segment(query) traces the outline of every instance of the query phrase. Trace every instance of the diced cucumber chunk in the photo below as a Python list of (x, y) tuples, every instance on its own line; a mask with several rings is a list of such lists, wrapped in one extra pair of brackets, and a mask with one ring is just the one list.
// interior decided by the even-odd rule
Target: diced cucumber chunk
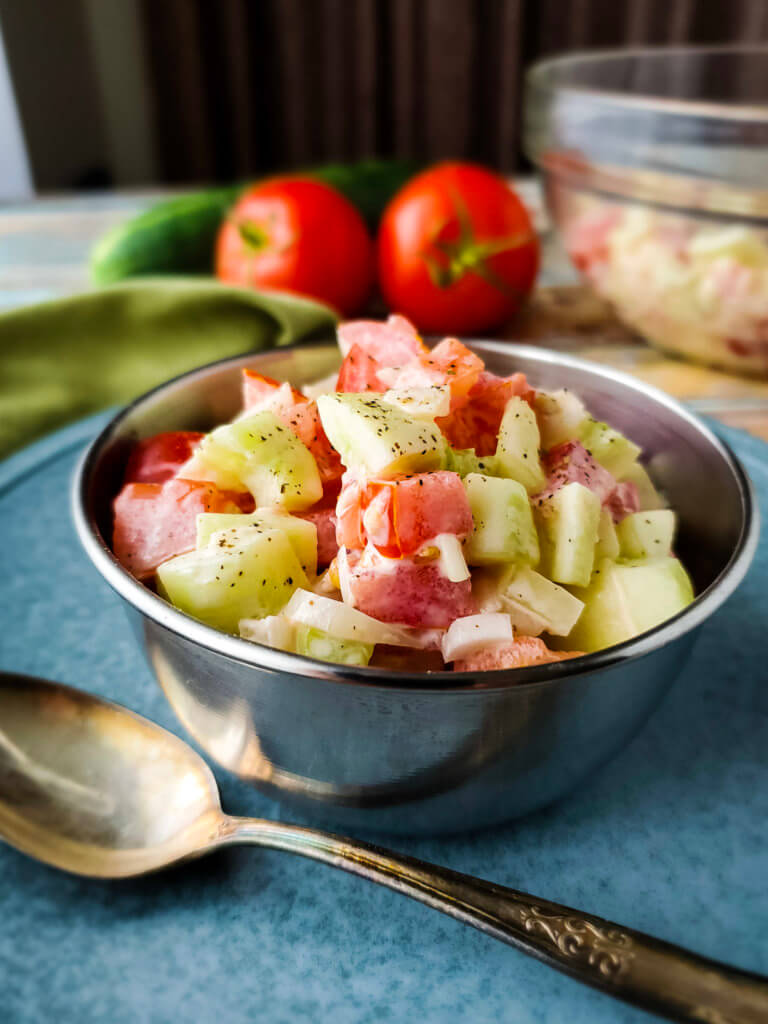
[(674, 539), (676, 523), (675, 514), (671, 509), (633, 513), (627, 516), (618, 524), (617, 531), (621, 557), (628, 559), (652, 559), (668, 556), (671, 552)]
[(496, 456), (490, 455), (479, 457), (474, 449), (455, 449), (449, 446), (447, 448), (445, 469), (456, 473), (463, 478), (472, 473), (479, 473), (489, 476), (501, 476), (505, 475), (500, 469)]
[(473, 596), (479, 610), (485, 612), (502, 611), (509, 614), (515, 631), (527, 635), (536, 636), (545, 631), (555, 636), (566, 635), (571, 631), (583, 608), (583, 603), (564, 588), (554, 583), (529, 567), (507, 564), (500, 566), (476, 570), (473, 574)]
[(500, 427), (496, 455), (496, 462), (502, 475), (517, 481), (525, 487), (528, 493), (536, 493), (545, 486), (546, 480), (539, 456), (540, 436), (535, 414), (526, 401), (517, 396), (510, 399), (506, 406)]
[(433, 386), (396, 389), (390, 389), (384, 393), (383, 400), (389, 404), (399, 409), (408, 416), (431, 419), (448, 415), (450, 411), (450, 404), (451, 400), (450, 389), (447, 385), (431, 385)]
[(585, 608), (574, 629), (561, 646), (587, 652), (599, 650), (625, 641), (656, 626), (684, 609), (693, 599), (693, 587), (685, 570), (677, 559), (668, 557), (655, 561), (636, 564), (617, 564), (604, 559), (598, 566), (588, 587), (575, 590), (576, 595), (584, 602)]
[[(189, 615), (226, 632), (237, 633), (240, 620), (274, 615), (285, 605), (296, 588), (307, 586), (307, 578), (287, 537), (278, 530), (260, 530), (252, 526), (241, 533), (234, 542), (227, 539), (227, 533), (214, 534), (208, 547), (177, 556), (160, 565), (157, 571), (158, 588), (161, 595)], [(220, 537), (226, 541), (223, 547), (215, 543)]]
[(288, 539), (296, 554), (306, 575), (311, 578), (317, 574), (317, 531), (314, 523), (289, 514), (285, 510), (270, 508), (262, 508), (251, 514), (199, 513), (197, 519), (196, 548), (201, 549), (208, 545), (213, 534), (223, 531), (237, 531), (245, 527), (257, 527), (263, 529), (277, 529), (283, 532)]
[(320, 396), (317, 401), (323, 427), (334, 448), (338, 451), (345, 466), (372, 475), (425, 472), (441, 469), (445, 466), (447, 445), (439, 428), (431, 421), (412, 417), (384, 401), (382, 397), (370, 394), (337, 394)]
[(641, 511), (649, 511), (667, 508), (667, 503), (663, 497), (656, 489), (645, 467), (640, 462), (634, 462), (621, 478), (621, 482), (629, 482), (634, 483), (637, 489), (639, 498)]
[(470, 565), (480, 565), (498, 562), (511, 562), (535, 565), (539, 559), (539, 544), (528, 497), (525, 487), (515, 480), (472, 473), (463, 480), (475, 525), (465, 545), (465, 556)]
[(562, 389), (552, 392), (538, 391), (534, 400), (534, 404), (539, 428), (542, 447), (546, 450), (564, 442), (577, 439), (581, 425), (588, 416), (585, 407), (578, 397), (566, 389)]
[(209, 466), (220, 480), (223, 474), (232, 488), (237, 483), (252, 494), (257, 506), (279, 506), (288, 509), (304, 509), (318, 501), (322, 495), (322, 485), (315, 460), (304, 444), (270, 411), (264, 410), (217, 428), (203, 439), (194, 455), (199, 463)]
[(641, 452), (641, 448), (609, 425), (590, 417), (582, 423), (580, 430), (580, 439), (583, 445), (600, 464), (618, 479), (624, 477), (629, 471)]
[(511, 601), (544, 620), (546, 631), (556, 636), (566, 636), (571, 632), (583, 609), (583, 603), (565, 589), (528, 567), (520, 567), (506, 584), (502, 598), (502, 606), (506, 608), (506, 601)]
[(600, 501), (594, 493), (579, 483), (573, 482), (560, 488), (551, 497), (536, 505), (536, 517), (539, 528), (542, 572), (552, 580), (558, 583), (584, 586), (588, 584), (592, 572), (601, 508)]
[(608, 508), (602, 507), (600, 514), (597, 541), (594, 557), (596, 562), (603, 557), (613, 560), (619, 558), (620, 544), (616, 528), (611, 514)]
[(374, 651), (374, 645), (334, 637), (314, 627), (301, 624), (296, 628), (295, 649), (298, 654), (328, 662), (359, 666), (367, 666)]

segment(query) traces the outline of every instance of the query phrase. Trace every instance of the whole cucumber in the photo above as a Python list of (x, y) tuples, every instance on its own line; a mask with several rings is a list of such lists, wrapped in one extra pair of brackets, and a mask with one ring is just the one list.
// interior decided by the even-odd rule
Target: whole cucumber
[[(247, 185), (238, 185), (214, 188), (165, 200), (114, 228), (96, 243), (91, 253), (90, 264), (92, 279), (96, 284), (107, 285), (133, 276), (212, 272), (215, 239), (221, 222)], [(387, 202), (418, 169), (418, 165), (410, 161), (370, 160), (351, 164), (332, 164), (300, 172), (325, 182), (338, 190), (358, 208), (371, 229), (375, 226)]]

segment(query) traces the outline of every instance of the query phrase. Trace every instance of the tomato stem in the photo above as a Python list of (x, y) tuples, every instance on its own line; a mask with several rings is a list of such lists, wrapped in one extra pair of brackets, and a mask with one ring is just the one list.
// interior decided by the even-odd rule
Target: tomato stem
[(510, 290), (505, 282), (493, 271), (488, 262), (493, 257), (526, 245), (533, 238), (530, 231), (519, 232), (508, 236), (480, 241), (476, 239), (469, 213), (462, 199), (457, 193), (453, 197), (456, 218), (459, 226), (459, 236), (454, 240), (441, 239), (440, 236), (450, 221), (442, 223), (433, 236), (429, 249), (423, 254), (432, 282), (440, 288), (448, 288), (468, 273), (475, 273), (501, 291)]
[(236, 225), (240, 237), (247, 248), (258, 252), (266, 248), (270, 241), (269, 235), (262, 225), (252, 220), (241, 220)]

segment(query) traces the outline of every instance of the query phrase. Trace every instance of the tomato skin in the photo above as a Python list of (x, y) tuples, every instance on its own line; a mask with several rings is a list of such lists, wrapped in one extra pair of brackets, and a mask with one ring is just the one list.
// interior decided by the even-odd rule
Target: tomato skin
[(336, 190), (318, 181), (297, 177), (283, 177), (259, 184), (244, 193), (220, 228), (217, 240), (215, 264), (218, 278), (229, 284), (287, 291), (305, 295), (330, 304), (344, 316), (354, 315), (366, 302), (372, 285), (374, 269), (374, 246), (358, 210)]
[(385, 385), (379, 379), (377, 370), (380, 365), (376, 360), (374, 356), (367, 352), (358, 344), (353, 344), (344, 358), (337, 377), (336, 388), (337, 392), (352, 393), (360, 393), (370, 391), (382, 392), (386, 390)]
[[(539, 247), (528, 213), (502, 176), (479, 166), (465, 163), (443, 163), (416, 176), (398, 193), (384, 212), (378, 235), (379, 284), (387, 304), (412, 320), (419, 329), (431, 333), (470, 334), (499, 326), (512, 316), (532, 287), (539, 267)], [(451, 265), (444, 249), (467, 255), (466, 240), (462, 241), (462, 218), (471, 229), (471, 241), (479, 250), (505, 239), (513, 246), (502, 251), (488, 251), (477, 270), (468, 269), (442, 286), (434, 280), (429, 267), (447, 274)]]

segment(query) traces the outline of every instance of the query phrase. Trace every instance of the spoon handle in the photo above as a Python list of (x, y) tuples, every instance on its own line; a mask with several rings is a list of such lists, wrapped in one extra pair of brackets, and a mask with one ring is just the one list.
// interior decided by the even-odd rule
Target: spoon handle
[(307, 828), (254, 819), (226, 818), (215, 844), (222, 846), (245, 842), (286, 851), (323, 862), (388, 887), (443, 912), (625, 1002), (632, 1003), (674, 1020), (707, 1024), (764, 1024), (768, 1019), (768, 979), (705, 958), (677, 946), (574, 909), (368, 844)]

